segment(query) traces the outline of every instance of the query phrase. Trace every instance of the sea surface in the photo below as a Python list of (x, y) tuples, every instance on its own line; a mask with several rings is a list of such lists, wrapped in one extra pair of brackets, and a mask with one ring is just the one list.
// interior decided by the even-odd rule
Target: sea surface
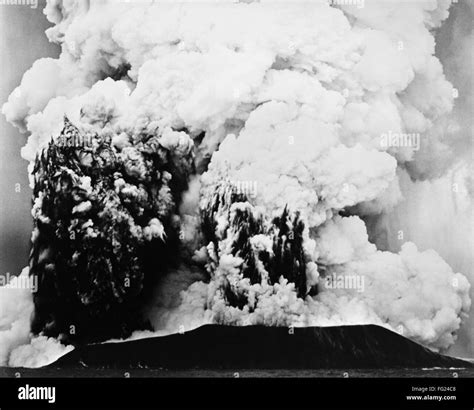
[(409, 378), (423, 377), (430, 378), (474, 378), (474, 369), (458, 369), (454, 368), (448, 369), (443, 368), (413, 369), (331, 369), (302, 370), (298, 369), (272, 369), (218, 370), (201, 369), (185, 370), (174, 370), (145, 368), (115, 369), (94, 368), (90, 367), (84, 368), (47, 368), (33, 369), (0, 367), (0, 377), (29, 377), (33, 378), (78, 377), (91, 378), (114, 377), (134, 377), (179, 378), (183, 377), (226, 378), (244, 377), (259, 378), (269, 377), (274, 378), (341, 378), (345, 377), (368, 378), (404, 377)]

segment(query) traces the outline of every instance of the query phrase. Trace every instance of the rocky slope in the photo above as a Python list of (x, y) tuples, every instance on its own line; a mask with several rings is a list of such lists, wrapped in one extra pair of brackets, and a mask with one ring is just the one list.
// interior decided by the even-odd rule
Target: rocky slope
[(462, 360), (438, 354), (412, 341), (379, 326), (374, 325), (292, 328), (256, 326), (238, 327), (215, 325), (207, 325), (185, 333), (118, 343), (95, 344), (77, 348), (50, 366), (55, 367), (82, 366), (114, 367), (195, 368), (239, 369), (304, 368), (383, 368), (402, 367), (406, 368), (419, 367), (473, 367), (474, 365)]

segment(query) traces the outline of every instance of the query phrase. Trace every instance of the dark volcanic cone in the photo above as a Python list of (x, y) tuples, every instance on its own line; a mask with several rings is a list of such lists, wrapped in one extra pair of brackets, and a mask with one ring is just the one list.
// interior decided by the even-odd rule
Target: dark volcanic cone
[(84, 346), (69, 353), (49, 366), (62, 368), (72, 366), (117, 367), (121, 368), (146, 366), (158, 368), (248, 369), (316, 369), (321, 368), (344, 369), (444, 367), (471, 368), (472, 364), (465, 361), (436, 353), (406, 338), (379, 326), (374, 325), (292, 328), (256, 326), (237, 327), (216, 325), (207, 325), (186, 333), (119, 343), (109, 343)]

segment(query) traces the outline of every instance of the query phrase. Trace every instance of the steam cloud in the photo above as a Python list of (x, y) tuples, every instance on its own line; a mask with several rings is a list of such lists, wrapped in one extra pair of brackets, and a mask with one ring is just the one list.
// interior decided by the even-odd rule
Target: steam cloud
[[(166, 1), (122, 3), (110, 1), (91, 2), (50, 0), (44, 11), (54, 26), (47, 31), (49, 39), (62, 45), (60, 58), (37, 60), (2, 109), (8, 120), (30, 135), (21, 155), (32, 164), (37, 154), (63, 129), (64, 114), (77, 126), (111, 138), (118, 147), (133, 144), (128, 136), (138, 129), (161, 130), (161, 138), (177, 150), (181, 139), (193, 139), (197, 175), (193, 177), (181, 205), (182, 243), (190, 258), (183, 257), (182, 267), (162, 279), (148, 314), (158, 334), (190, 329), (208, 322), (296, 326), (374, 323), (387, 327), (436, 350), (445, 350), (455, 342), (456, 334), (470, 309), (469, 282), (461, 273), (457, 273), (433, 250), (420, 251), (414, 243), (405, 242), (403, 229), (389, 224), (399, 202), (411, 213), (406, 186), (453, 173), (453, 165), (461, 169), (459, 187), (469, 205), (471, 185), (467, 163), (457, 161), (460, 146), (465, 146), (469, 137), (460, 119), (451, 116), (456, 94), (435, 54), (434, 33), (448, 16), (451, 0), (400, 2), (366, 0), (363, 7), (315, 1), (304, 2)], [(214, 260), (209, 243), (203, 243), (198, 212), (208, 205), (218, 186), (230, 182), (257, 187), (246, 199), (253, 210), (269, 217), (280, 215), (286, 208), (299, 213), (304, 223), (303, 242), (307, 286), (317, 288), (318, 294), (299, 297), (295, 284), (283, 278), (274, 284), (264, 279), (255, 285), (241, 275), (242, 260), (224, 247)], [(65, 349), (41, 336), (29, 343), (29, 318), (33, 308), (29, 293), (16, 296), (0, 287), (0, 363), (35, 365), (52, 358), (48, 352)], [(324, 287), (324, 279), (331, 275), (364, 277), (365, 291)], [(250, 302), (243, 307), (229, 306), (222, 291), (222, 281), (230, 281)], [(418, 134), (421, 144), (381, 144), (381, 135)], [(255, 249), (271, 251), (268, 237), (263, 234), (253, 239)], [(225, 217), (218, 221), (218, 231), (233, 235)]]
[(24, 283), (29, 282), (28, 277), (28, 268), (24, 268), (20, 275), (16, 278), (11, 279), (9, 284), (0, 288), (0, 366), (29, 367), (37, 367), (42, 366), (55, 360), (71, 350), (72, 346), (64, 346), (55, 339), (42, 336), (32, 338), (30, 334), (30, 321), (34, 306), (31, 295), (32, 289), (24, 287)]

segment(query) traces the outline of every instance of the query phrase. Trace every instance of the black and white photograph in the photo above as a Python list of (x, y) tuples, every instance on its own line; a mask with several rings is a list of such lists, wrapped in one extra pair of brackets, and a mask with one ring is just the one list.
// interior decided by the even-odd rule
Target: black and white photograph
[(0, 0), (0, 409), (241, 408), (474, 409), (474, 223), (473, 100), (474, 0)]

